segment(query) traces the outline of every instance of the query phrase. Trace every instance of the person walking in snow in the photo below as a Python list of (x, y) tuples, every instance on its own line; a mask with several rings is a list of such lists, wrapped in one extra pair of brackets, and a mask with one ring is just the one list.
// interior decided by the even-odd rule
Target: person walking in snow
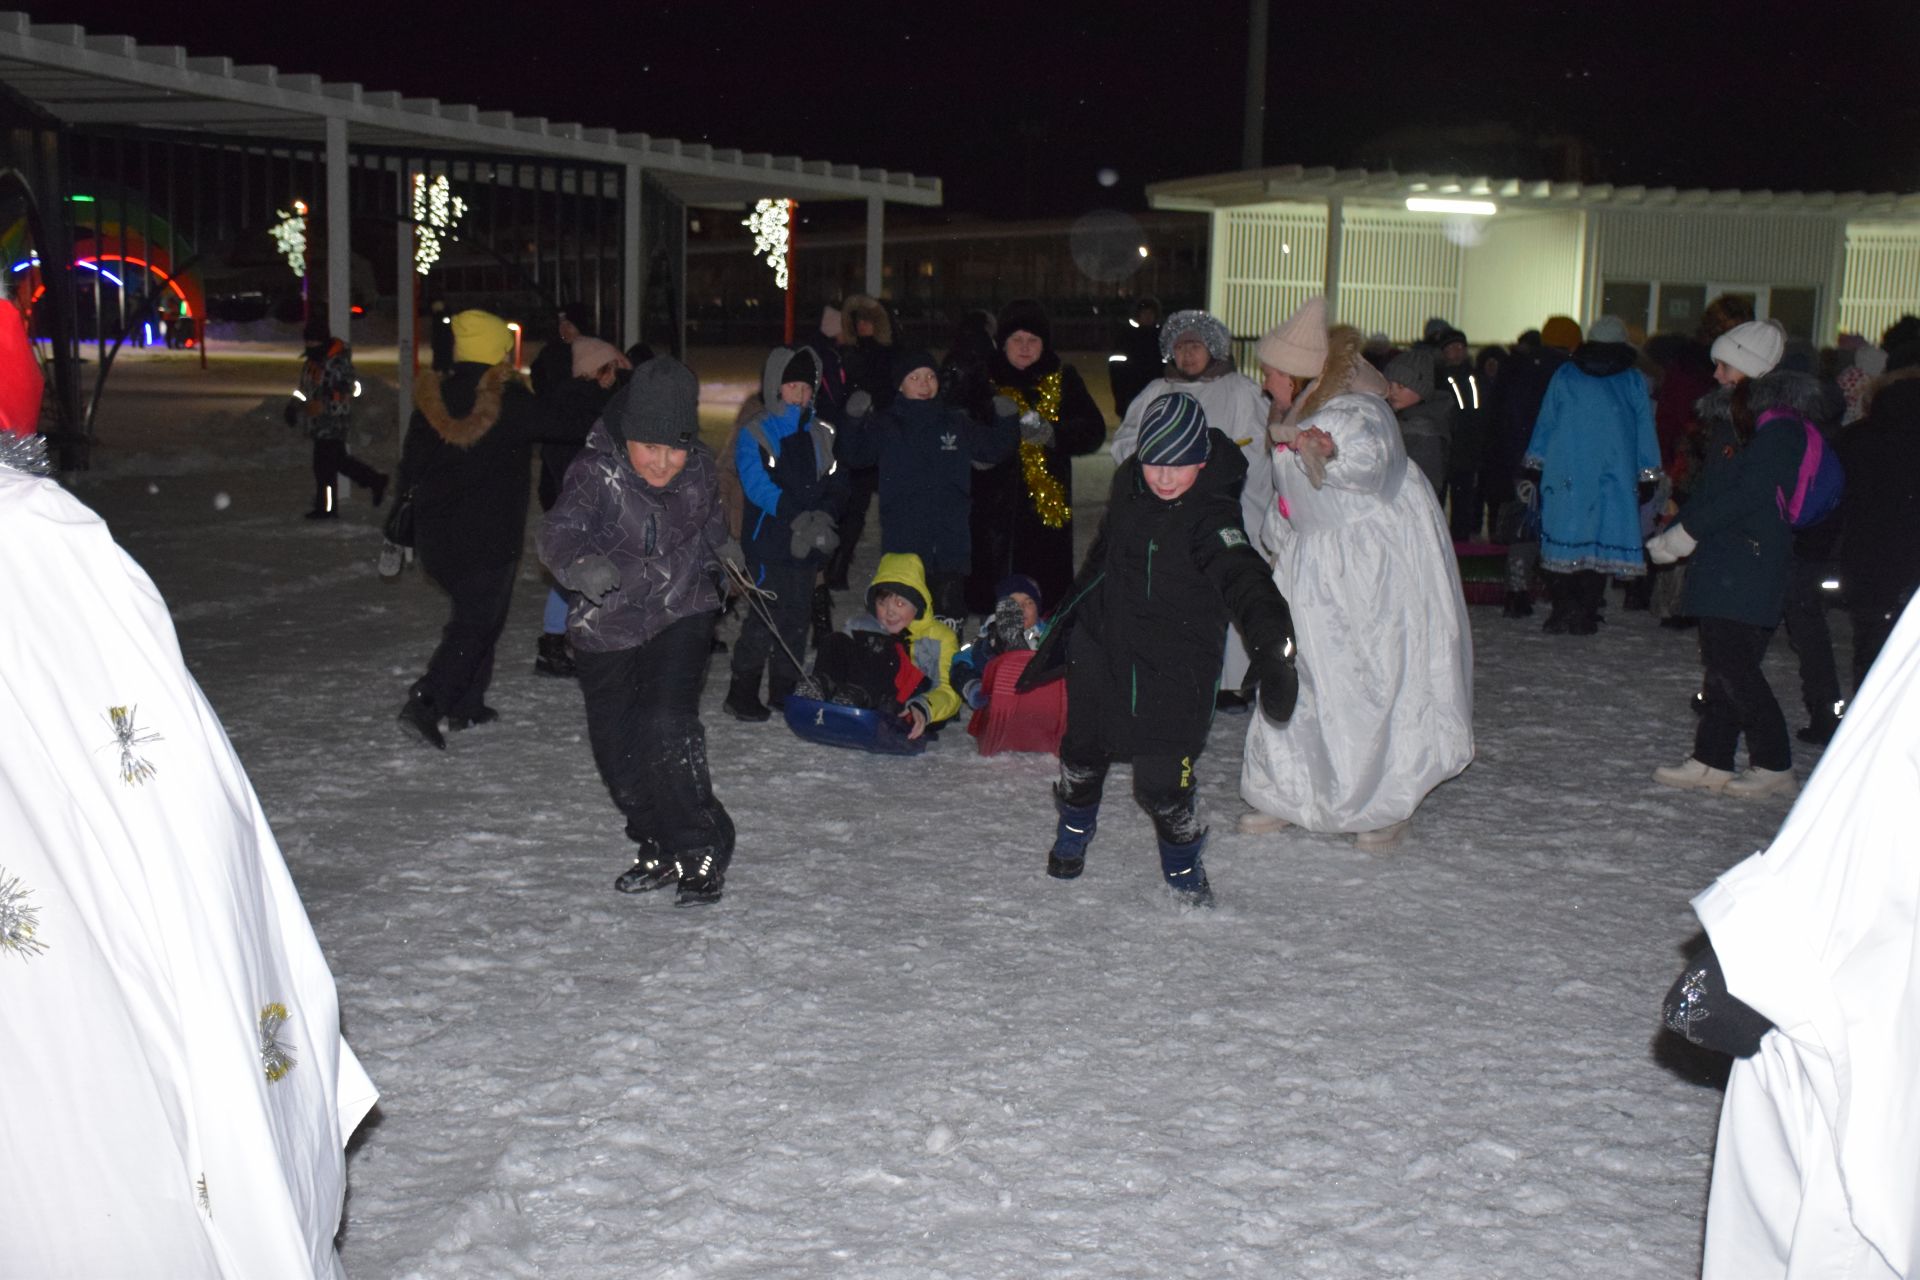
[(532, 446), (552, 431), (512, 364), (513, 336), (505, 321), (485, 311), (468, 310), (451, 317), (455, 366), (445, 378), (423, 377), (415, 386), (415, 409), (402, 450), (399, 484), (413, 501), (417, 555), (426, 574), (451, 597), (451, 615), (424, 673), (414, 684), (396, 718), (405, 733), (428, 746), (445, 749), (440, 723), (459, 731), (499, 718), (484, 701), (493, 673), (495, 647), (505, 624), (523, 543), (531, 480)]
[(595, 762), (636, 846), (635, 863), (614, 882), (619, 891), (638, 894), (678, 884), (676, 906), (704, 905), (719, 901), (734, 847), (734, 822), (712, 791), (699, 706), (721, 595), (719, 561), (728, 535), (714, 456), (698, 439), (698, 382), (690, 370), (668, 356), (641, 365), (594, 426), (538, 536), (539, 555), (557, 580), (573, 594), (568, 619)]
[(1272, 429), (1279, 518), (1270, 524), (1275, 584), (1291, 604), (1299, 641), (1299, 706), (1285, 726), (1258, 717), (1249, 725), (1240, 792), (1254, 811), (1241, 817), (1242, 832), (1273, 832), (1294, 824), (1316, 832), (1352, 832), (1359, 847), (1380, 848), (1398, 842), (1416, 808), (1432, 788), (1462, 772), (1473, 760), (1471, 634), (1449, 532), (1431, 487), (1412, 470), (1384, 394), (1388, 384), (1360, 354), (1361, 335), (1348, 325), (1327, 330), (1323, 299), (1314, 298), (1259, 342), (1259, 356), (1275, 411), (1288, 415)]
[(1640, 503), (1650, 497), (1662, 473), (1650, 394), (1623, 322), (1609, 315), (1593, 322), (1585, 340), (1551, 379), (1522, 465), (1538, 474), (1541, 511), (1540, 560), (1547, 577), (1552, 605), (1543, 629), (1554, 634), (1592, 635), (1597, 631), (1607, 583), (1611, 577), (1638, 579), (1647, 573), (1640, 524)]
[(1199, 815), (1195, 766), (1207, 742), (1228, 620), (1238, 623), (1258, 674), (1263, 717), (1282, 725), (1293, 710), (1295, 687), (1290, 613), (1261, 556), (1252, 549), (1241, 522), (1239, 497), (1247, 462), (1228, 437), (1208, 427), (1205, 412), (1194, 397), (1175, 391), (1153, 401), (1142, 418), (1139, 450), (1115, 472), (1105, 515), (1077, 578), (1017, 687), (1027, 691), (1066, 666), (1067, 720), (1054, 796), (1058, 819), (1046, 874), (1070, 881), (1083, 873), (1111, 762), (1131, 760), (1135, 798), (1154, 823), (1164, 882), (1189, 904), (1210, 904), (1211, 890), (1202, 859), (1209, 831)]
[(324, 320), (315, 314), (305, 326), (306, 345), (296, 393), (288, 408), (291, 423), (303, 425), (312, 443), (312, 470), (315, 482), (314, 504), (305, 517), (311, 520), (336, 519), (335, 492), (340, 474), (367, 488), (374, 507), (383, 504), (390, 477), (349, 454), (348, 438), (351, 431), (354, 398), (360, 393), (349, 346), (332, 335)]
[[(1794, 492), (1807, 442), (1801, 423), (1821, 411), (1822, 390), (1813, 376), (1777, 368), (1785, 349), (1785, 333), (1776, 321), (1755, 321), (1731, 329), (1712, 344), (1718, 388), (1699, 403), (1698, 414), (1708, 435), (1706, 461), (1699, 483), (1675, 520), (1646, 544), (1654, 563), (1689, 562), (1680, 610), (1699, 619), (1699, 645), (1704, 674), (1703, 702), (1691, 755), (1680, 764), (1655, 769), (1653, 779), (1663, 785), (1753, 798), (1796, 793), (1785, 717), (1760, 665), (1785, 606), (1794, 530), (1779, 508), (1779, 494)], [(1736, 778), (1736, 751), (1745, 737), (1750, 767)], [(1776, 408), (1788, 413), (1762, 425), (1760, 419)]]

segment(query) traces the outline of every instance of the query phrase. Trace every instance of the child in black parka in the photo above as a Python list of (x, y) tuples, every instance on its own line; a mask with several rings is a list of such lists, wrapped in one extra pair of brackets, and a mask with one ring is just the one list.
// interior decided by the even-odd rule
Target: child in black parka
[(1066, 663), (1068, 685), (1068, 718), (1055, 793), (1059, 821), (1047, 868), (1049, 875), (1068, 880), (1080, 875), (1095, 828), (1105, 775), (1112, 760), (1132, 760), (1135, 797), (1154, 821), (1165, 881), (1190, 902), (1208, 905), (1212, 897), (1201, 859), (1208, 831), (1197, 815), (1194, 770), (1211, 722), (1228, 622), (1237, 622), (1260, 678), (1262, 711), (1277, 723), (1290, 717), (1296, 690), (1290, 613), (1262, 557), (1248, 544), (1238, 501), (1248, 464), (1229, 438), (1209, 428), (1197, 399), (1175, 392), (1153, 402), (1143, 420), (1139, 450), (1115, 474), (1101, 528), (1074, 585), (1020, 685), (1029, 688)]

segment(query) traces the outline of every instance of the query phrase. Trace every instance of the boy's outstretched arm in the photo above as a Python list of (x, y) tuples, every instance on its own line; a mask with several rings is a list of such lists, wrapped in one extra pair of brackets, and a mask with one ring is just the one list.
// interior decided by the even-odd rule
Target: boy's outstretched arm
[(1272, 580), (1270, 567), (1248, 542), (1236, 502), (1220, 502), (1218, 517), (1196, 527), (1193, 555), (1196, 564), (1220, 594), (1252, 660), (1252, 670), (1260, 679), (1262, 713), (1277, 723), (1284, 723), (1291, 715), (1298, 688), (1290, 608)]

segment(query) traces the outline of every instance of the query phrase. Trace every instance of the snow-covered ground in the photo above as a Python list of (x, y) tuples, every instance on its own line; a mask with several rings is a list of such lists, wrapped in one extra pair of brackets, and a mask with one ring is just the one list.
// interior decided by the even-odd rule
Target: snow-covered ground
[[(1695, 1272), (1717, 1107), (1710, 1062), (1683, 1057), (1658, 1034), (1658, 1003), (1695, 928), (1687, 898), (1770, 837), (1788, 806), (1672, 793), (1647, 778), (1690, 746), (1695, 640), (1614, 608), (1598, 638), (1555, 637), (1476, 607), (1478, 762), (1429, 798), (1400, 848), (1370, 856), (1332, 837), (1235, 833), (1243, 719), (1218, 718), (1200, 768), (1218, 910), (1182, 914), (1159, 886), (1150, 828), (1117, 768), (1086, 876), (1069, 884), (1045, 878), (1051, 757), (980, 758), (960, 731), (920, 758), (886, 760), (806, 746), (777, 723), (741, 726), (719, 712), (725, 658), (717, 658), (704, 697), (715, 784), (740, 830), (724, 903), (703, 911), (611, 890), (628, 852), (589, 755), (577, 688), (530, 673), (543, 589), (528, 555), (491, 700), (503, 717), (433, 753), (403, 739), (392, 718), (444, 621), (443, 598), (414, 571), (394, 586), (374, 576), (378, 527), (361, 494), (339, 524), (306, 523), (305, 451), (257, 411), (290, 380), (291, 365), (213, 375), (223, 408), (163, 361), (124, 374), (97, 470), (75, 481), (172, 602), (186, 654), (251, 772), (337, 976), (347, 1033), (384, 1097), (351, 1149), (343, 1257), (355, 1277), (1541, 1277), (1679, 1277)], [(1111, 463), (1092, 457), (1078, 475), (1084, 538)], [(1768, 666), (1793, 725), (1804, 722), (1784, 640)], [(364, 451), (388, 465), (391, 433)]]

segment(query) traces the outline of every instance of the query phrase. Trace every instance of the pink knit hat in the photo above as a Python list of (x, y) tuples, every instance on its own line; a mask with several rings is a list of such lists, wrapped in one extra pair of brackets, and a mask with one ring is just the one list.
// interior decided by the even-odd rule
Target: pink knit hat
[(1260, 363), (1297, 377), (1314, 379), (1322, 373), (1328, 354), (1326, 306), (1324, 297), (1315, 296), (1306, 300), (1286, 321), (1263, 336), (1255, 347)]
[(572, 370), (574, 377), (595, 377), (609, 363), (624, 360), (622, 353), (608, 341), (594, 337), (582, 336), (571, 342)]

